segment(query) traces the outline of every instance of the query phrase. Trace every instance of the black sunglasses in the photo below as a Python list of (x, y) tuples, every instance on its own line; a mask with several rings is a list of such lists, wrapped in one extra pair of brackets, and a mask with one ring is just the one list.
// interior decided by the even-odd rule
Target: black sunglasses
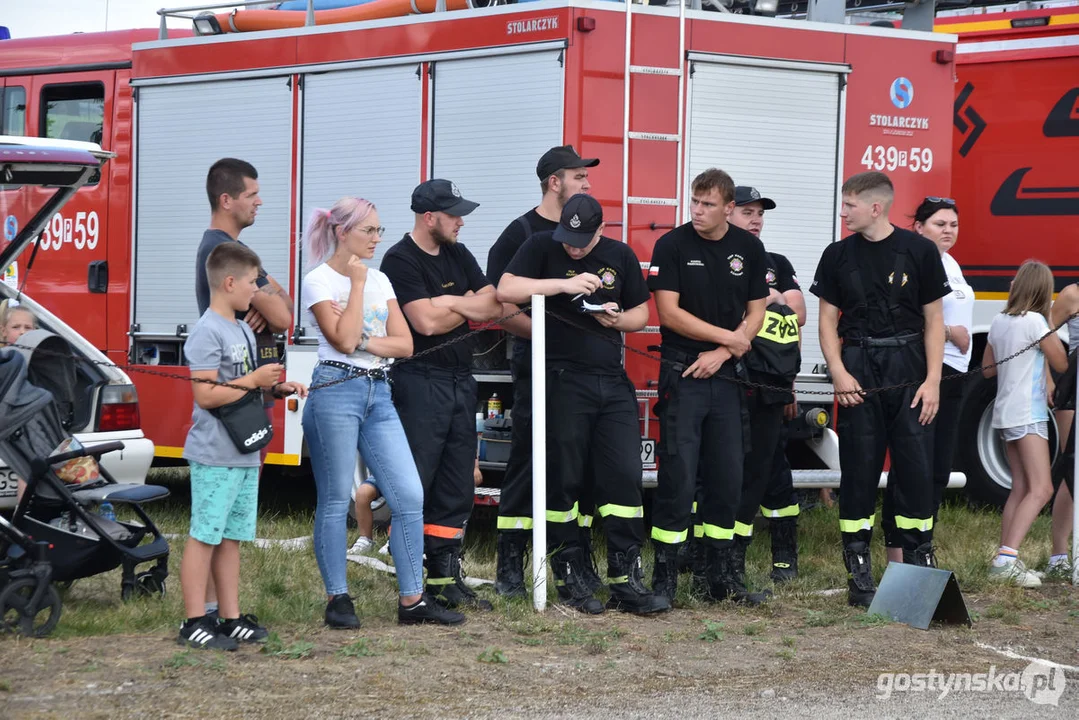
[(946, 205), (955, 206), (956, 202), (954, 199), (945, 197), (928, 196), (924, 198), (924, 202), (944, 204)]

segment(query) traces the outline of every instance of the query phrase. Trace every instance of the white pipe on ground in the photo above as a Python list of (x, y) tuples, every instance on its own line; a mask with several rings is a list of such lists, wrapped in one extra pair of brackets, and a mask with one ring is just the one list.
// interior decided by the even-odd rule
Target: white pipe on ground
[(546, 376), (545, 353), (545, 296), (537, 294), (531, 297), (532, 335), (531, 341), (532, 361), (531, 375), (532, 391), (532, 505), (533, 525), (532, 540), (533, 602), (535, 610), (541, 612), (545, 610), (547, 597), (546, 508)]

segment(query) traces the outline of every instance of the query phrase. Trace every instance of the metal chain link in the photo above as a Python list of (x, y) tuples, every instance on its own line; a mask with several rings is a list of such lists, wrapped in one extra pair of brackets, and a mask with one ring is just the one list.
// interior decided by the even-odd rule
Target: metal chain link
[[(117, 364), (110, 361), (101, 361), (70, 354), (20, 344), (16, 342), (4, 344), (0, 347), (17, 348), (30, 351), (40, 355), (55, 357), (71, 358), (95, 365), (119, 369), (131, 373), (140, 373), (152, 376), (225, 387), (251, 393), (263, 393), (263, 388), (250, 388), (232, 383), (202, 378), (195, 378), (188, 375), (149, 369), (143, 366)], [(396, 360), (393, 368), (419, 359), (471, 338), (530, 310), (530, 306), (525, 306), (513, 313), (489, 322), (485, 323), (465, 334), (407, 357)], [(309, 393), (349, 381), (360, 376), (351, 374), (346, 377), (308, 387)]]
[[(683, 372), (687, 365), (627, 345), (623, 342), (603, 334), (598, 330), (583, 326), (556, 312), (548, 310), (547, 314), (555, 319), (625, 350), (668, 366)], [(942, 377), (942, 381), (951, 381), (979, 374), (985, 370), (1003, 365), (1039, 345), (1042, 340), (1054, 334), (1070, 320), (1079, 316), (1079, 311), (1071, 315), (1055, 328), (1050, 329), (1042, 336), (1016, 352), (989, 365), (976, 368), (967, 371)], [(871, 394), (918, 387), (923, 384), (924, 380), (877, 388), (863, 388), (858, 391), (841, 392), (822, 390), (796, 390), (800, 394), (829, 396), (834, 395), (860, 395), (867, 396)], [(725, 376), (721, 379), (752, 389), (777, 391), (784, 393), (793, 392), (792, 387), (783, 387)]]

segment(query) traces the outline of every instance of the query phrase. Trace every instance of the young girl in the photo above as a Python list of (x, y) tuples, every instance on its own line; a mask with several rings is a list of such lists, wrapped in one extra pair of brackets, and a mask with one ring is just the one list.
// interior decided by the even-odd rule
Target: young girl
[[(464, 615), (443, 608), (423, 595), (422, 559), (423, 547), (423, 487), (391, 395), (386, 373), (393, 358), (409, 357), (413, 349), (411, 334), (387, 276), (367, 266), (384, 231), (374, 205), (359, 198), (342, 198), (328, 210), (316, 209), (306, 232), (307, 256), (314, 268), (303, 277), (302, 300), (318, 342), (318, 362), (313, 372), (312, 385), (327, 385), (310, 394), (301, 421), (309, 448), (317, 492), (313, 546), (327, 594), (326, 624), (334, 628), (355, 628), (361, 625), (347, 591), (346, 568), (346, 520), (352, 496), (356, 454), (358, 450), (392, 512), (391, 550), (399, 585), (398, 623), (403, 624), (434, 623), (453, 625), (466, 621)], [(357, 493), (359, 503), (369, 495)]]
[(15, 343), (23, 334), (37, 328), (37, 319), (30, 310), (19, 306), (11, 307), (7, 305), (8, 300), (3, 302), (4, 307), (0, 314), (3, 318), (2, 333), (2, 341), (6, 344)]
[(1048, 319), (1054, 285), (1051, 270), (1041, 262), (1027, 261), (1020, 268), (1012, 283), (1006, 307), (992, 322), (982, 365), (988, 366), (1037, 342), (1036, 346), (996, 367), (983, 370), (984, 377), (998, 376), (998, 386), (993, 415), (993, 427), (999, 429), (1006, 444), (1006, 451), (1012, 476), (1012, 488), (1002, 515), (1001, 545), (990, 569), (990, 577), (1028, 587), (1041, 585), (1040, 579), (1017, 559), (1018, 547), (1041, 510), (1053, 495), (1048, 440), (1048, 409), (1050, 389), (1046, 361), (1057, 373), (1067, 369), (1067, 357), (1060, 339), (1049, 331)]

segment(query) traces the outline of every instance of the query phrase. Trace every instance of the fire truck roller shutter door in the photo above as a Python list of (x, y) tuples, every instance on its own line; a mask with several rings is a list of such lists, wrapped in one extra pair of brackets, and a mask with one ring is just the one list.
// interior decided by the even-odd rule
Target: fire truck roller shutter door
[(266, 271), (280, 281), (288, 280), (290, 263), (288, 237), (291, 201), (292, 93), (284, 76), (255, 79), (140, 86), (137, 98), (137, 170), (135, 248), (135, 320), (143, 333), (175, 334), (178, 324), (193, 326), (199, 317), (194, 291), (195, 257), (210, 211), (205, 189), (206, 173), (214, 162), (223, 157), (242, 158), (256, 167), (262, 202), (253, 225), (243, 232), (242, 241), (258, 253)]
[(486, 267), (488, 251), (509, 221), (521, 214), (521, 208), (534, 207), (540, 184), (535, 174), (536, 160), (549, 148), (563, 144), (563, 91), (564, 71), (560, 58), (563, 50), (546, 50), (516, 54), (443, 61), (434, 65), (433, 176), (451, 178), (480, 207), (467, 218), (460, 237), (475, 257), (480, 267)]
[[(418, 63), (414, 62), (394, 66), (309, 74), (303, 78), (304, 105), (302, 129), (302, 217), (305, 223), (315, 207), (328, 208), (341, 197), (358, 195), (372, 201), (378, 209), (381, 224), (387, 228), (386, 238), (399, 238), (413, 226), (413, 215), (406, 201), (418, 181), (422, 137), (421, 80), (417, 73)], [(385, 253), (395, 243), (384, 241), (377, 246), (375, 256), (368, 266), (378, 268)], [(305, 267), (309, 267), (313, 259), (301, 258)], [(357, 130), (357, 121), (362, 118), (362, 130)]]
[[(689, 181), (703, 170), (718, 164), (738, 183), (768, 189), (768, 196), (776, 199), (778, 207), (767, 212), (767, 250), (787, 256), (803, 286), (811, 279), (824, 246), (837, 238), (836, 221), (838, 217), (836, 163), (840, 140), (839, 114), (843, 65), (833, 70), (816, 64), (806, 70), (720, 63), (719, 58), (692, 58), (687, 129), (688, 157), (685, 177), (685, 196), (690, 198)], [(806, 292), (807, 323), (802, 329), (802, 370), (824, 361), (818, 342), (816, 297)]]

